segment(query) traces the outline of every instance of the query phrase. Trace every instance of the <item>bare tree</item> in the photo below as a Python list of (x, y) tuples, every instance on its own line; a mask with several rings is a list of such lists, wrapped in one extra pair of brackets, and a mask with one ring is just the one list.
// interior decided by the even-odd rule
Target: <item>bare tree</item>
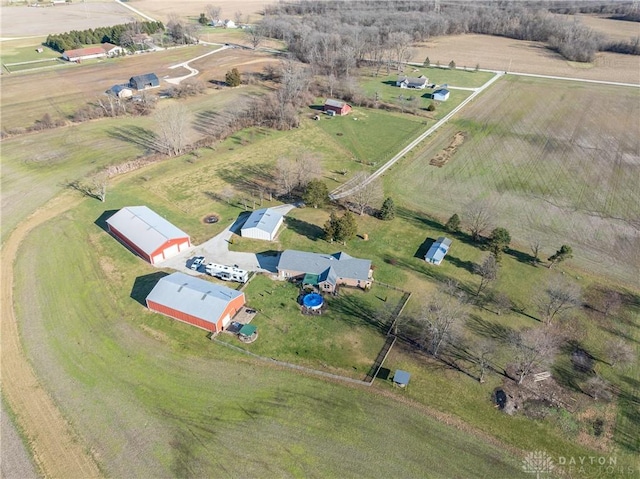
[(520, 333), (516, 333), (511, 340), (511, 344), (513, 351), (513, 358), (512, 365), (514, 366), (517, 376), (517, 383), (521, 384), (527, 376), (537, 368), (543, 368), (550, 364), (553, 360), (557, 351), (559, 340), (558, 336), (548, 328), (535, 328), (526, 330)]
[(463, 218), (467, 226), (474, 241), (478, 241), (482, 233), (488, 229), (491, 225), (493, 213), (492, 214), (492, 209), (487, 201), (483, 200), (475, 200), (465, 205), (463, 212)]
[(357, 189), (354, 193), (347, 197), (348, 201), (354, 205), (358, 214), (362, 216), (368, 208), (372, 207), (376, 204), (381, 202), (384, 194), (382, 185), (379, 179), (375, 179), (369, 182), (369, 176), (366, 172), (362, 171), (354, 175), (354, 184), (365, 184), (362, 187)]
[(261, 27), (259, 26), (253, 26), (245, 29), (245, 32), (254, 50), (263, 42), (264, 38), (264, 34)]
[(601, 376), (597, 375), (590, 378), (586, 383), (584, 387), (584, 392), (590, 396), (595, 400), (601, 399), (605, 401), (609, 401), (613, 398), (613, 394), (610, 388), (610, 384), (604, 379)]
[(473, 354), (475, 362), (478, 367), (478, 380), (481, 384), (485, 382), (486, 371), (490, 366), (496, 351), (496, 346), (495, 341), (489, 338), (485, 338), (478, 341), (471, 345), (471, 353)]
[(162, 149), (166, 154), (175, 156), (183, 153), (186, 146), (187, 138), (187, 132), (189, 125), (189, 111), (181, 104), (176, 104), (167, 107), (159, 111), (156, 116), (157, 134), (159, 143)]
[(221, 7), (210, 4), (208, 4), (205, 8), (206, 13), (209, 18), (214, 24), (218, 22), (220, 20), (221, 16)]
[(234, 14), (234, 21), (236, 25), (240, 25), (242, 22), (242, 15), (243, 17), (242, 11), (236, 11)]
[(289, 158), (281, 157), (276, 161), (275, 178), (277, 186), (277, 190), (284, 196), (289, 196), (295, 187), (297, 182), (296, 171), (296, 163)]
[(614, 367), (618, 365), (627, 365), (633, 363), (636, 357), (632, 346), (627, 342), (622, 339), (616, 339), (608, 342), (606, 346), (606, 353), (610, 363)]
[(409, 46), (412, 40), (411, 36), (405, 32), (391, 32), (388, 38), (388, 42), (393, 53), (393, 58), (396, 63), (398, 72), (402, 70), (403, 64), (407, 59), (408, 61)]
[(226, 202), (229, 205), (235, 196), (235, 192), (233, 188), (229, 186), (225, 186), (220, 192), (219, 194), (219, 198)]
[(322, 172), (321, 164), (320, 163), (322, 158), (320, 154), (306, 150), (302, 150), (295, 161), (295, 187), (304, 189), (310, 181), (321, 176)]
[(545, 323), (552, 324), (553, 320), (567, 311), (582, 305), (581, 296), (581, 287), (575, 283), (556, 277), (549, 282), (544, 291), (538, 298), (537, 302), (539, 310)]
[(442, 347), (449, 342), (452, 337), (455, 327), (465, 319), (467, 313), (464, 305), (458, 298), (443, 294), (440, 294), (435, 296), (431, 302), (425, 305), (421, 313), (418, 317), (418, 322), (422, 325), (423, 337), (423, 343), (434, 357), (438, 357)]
[(532, 236), (529, 240), (529, 246), (532, 253), (533, 260), (532, 261), (535, 266), (540, 262), (541, 244), (541, 240), (536, 236)]
[(126, 104), (122, 100), (122, 99), (114, 95), (108, 94), (100, 97), (96, 100), (97, 105), (103, 110), (104, 116), (109, 117), (115, 117), (121, 115), (127, 114)]
[(497, 278), (498, 266), (495, 256), (491, 254), (485, 258), (482, 264), (474, 264), (474, 273), (478, 274), (481, 279), (475, 296), (479, 296), (486, 287)]

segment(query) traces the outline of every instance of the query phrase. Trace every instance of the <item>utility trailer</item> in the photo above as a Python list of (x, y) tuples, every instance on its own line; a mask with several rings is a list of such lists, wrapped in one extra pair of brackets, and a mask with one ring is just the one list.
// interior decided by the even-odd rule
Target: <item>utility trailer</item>
[(248, 272), (235, 267), (224, 265), (217, 264), (213, 263), (208, 263), (205, 269), (206, 273), (214, 277), (216, 277), (225, 281), (233, 281), (241, 283), (246, 283), (248, 279)]

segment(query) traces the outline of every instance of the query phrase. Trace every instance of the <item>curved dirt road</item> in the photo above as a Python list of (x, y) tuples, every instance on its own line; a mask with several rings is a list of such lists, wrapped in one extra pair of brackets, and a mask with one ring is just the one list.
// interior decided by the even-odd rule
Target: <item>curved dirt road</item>
[(72, 207), (78, 203), (78, 197), (71, 193), (65, 193), (55, 198), (39, 209), (17, 226), (4, 245), (1, 252), (1, 349), (1, 370), (3, 395), (10, 405), (16, 416), (18, 424), (26, 434), (34, 455), (34, 459), (44, 477), (59, 478), (79, 478), (86, 479), (102, 477), (96, 463), (60, 412), (47, 392), (39, 382), (23, 351), (13, 304), (14, 263), (21, 243), (31, 230)]

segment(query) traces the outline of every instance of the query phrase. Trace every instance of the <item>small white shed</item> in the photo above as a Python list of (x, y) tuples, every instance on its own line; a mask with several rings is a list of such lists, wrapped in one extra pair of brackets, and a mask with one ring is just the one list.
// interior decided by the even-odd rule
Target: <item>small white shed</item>
[(283, 215), (273, 208), (262, 208), (264, 209), (255, 210), (249, 217), (241, 228), (241, 236), (249, 238), (273, 241), (275, 238), (279, 229), (283, 222)]

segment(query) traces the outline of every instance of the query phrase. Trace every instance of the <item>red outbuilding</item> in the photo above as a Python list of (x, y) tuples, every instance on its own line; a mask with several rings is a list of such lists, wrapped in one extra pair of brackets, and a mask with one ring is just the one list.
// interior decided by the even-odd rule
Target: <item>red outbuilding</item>
[(152, 264), (159, 264), (165, 260), (177, 255), (191, 246), (190, 237), (184, 232), (150, 209), (145, 206), (124, 207), (106, 221), (110, 232), (132, 250)]
[(147, 307), (151, 310), (181, 321), (215, 333), (220, 332), (227, 327), (233, 317), (245, 304), (245, 297), (243, 292), (228, 288), (203, 279), (177, 272), (160, 279), (146, 299)]
[(324, 104), (323, 109), (326, 112), (335, 112), (332, 114), (338, 115), (342, 115), (340, 116), (346, 115), (352, 110), (351, 106), (345, 102), (333, 99), (327, 99)]

